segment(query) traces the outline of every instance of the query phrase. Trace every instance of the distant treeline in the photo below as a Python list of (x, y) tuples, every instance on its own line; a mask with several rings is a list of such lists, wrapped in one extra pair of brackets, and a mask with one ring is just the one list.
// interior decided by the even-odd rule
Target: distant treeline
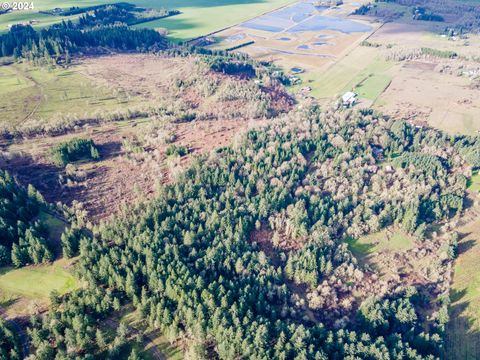
[(181, 57), (193, 55), (198, 55), (203, 56), (203, 61), (209, 66), (210, 70), (230, 75), (238, 75), (246, 77), (268, 77), (277, 81), (285, 85), (289, 84), (289, 79), (281, 69), (275, 67), (271, 62), (265, 61), (257, 61), (252, 59), (248, 55), (228, 50), (212, 50), (206, 48), (184, 45), (174, 46), (167, 49), (165, 53), (171, 56), (179, 56)]
[(447, 50), (442, 50), (424, 47), (420, 49), (423, 55), (427, 55), (435, 57), (452, 59), (457, 57), (458, 55), (456, 52)]
[[(466, 33), (471, 32), (475, 33), (480, 31), (480, 3), (476, 2), (466, 2), (454, 0), (376, 0), (369, 4), (363, 5), (357, 9), (354, 13), (358, 15), (369, 15), (378, 17), (386, 21), (393, 21), (402, 17), (410, 14), (412, 19), (422, 21), (441, 22), (445, 23), (439, 28), (447, 33)], [(389, 6), (389, 2), (401, 6)], [(448, 23), (444, 20), (448, 17)]]
[(62, 22), (62, 23), (37, 31), (30, 26), (16, 25), (12, 27), (8, 33), (0, 36), (0, 56), (12, 56), (16, 58), (24, 58), (37, 63), (53, 63), (61, 61), (69, 62), (71, 54), (85, 51), (96, 48), (106, 48), (121, 51), (144, 51), (165, 49), (167, 45), (166, 38), (154, 30), (146, 29), (131, 29), (124, 25), (112, 26), (103, 26), (85, 30), (78, 29), (72, 22)]
[(242, 43), (240, 44), (226, 49), (226, 51), (231, 51), (239, 49), (255, 43), (254, 41), (247, 41), (249, 42)]
[[(78, 7), (76, 6), (65, 9), (60, 8), (56, 8), (49, 10), (40, 11), (40, 13), (49, 15), (58, 16), (67, 16), (76, 15), (103, 8), (107, 7), (106, 3), (101, 5), (98, 5), (86, 7)], [(123, 8), (130, 9), (135, 7), (135, 5), (129, 3), (123, 2), (111, 4), (109, 5)]]
[[(98, 5), (86, 7), (71, 7), (67, 9), (57, 8), (49, 10), (40, 11), (40, 13), (55, 16), (70, 16), (72, 15), (85, 14), (81, 17), (86, 17), (95, 18), (108, 21), (105, 23), (112, 24), (116, 22), (121, 22), (130, 25), (141, 22), (149, 21), (160, 18), (173, 15), (180, 13), (178, 10), (156, 9), (149, 9), (137, 7), (133, 4), (125, 2), (120, 2), (118, 3)], [(134, 19), (140, 20), (135, 22)]]
[(88, 12), (81, 16), (78, 23), (81, 28), (93, 27), (96, 26), (118, 24), (133, 25), (141, 23), (160, 19), (166, 17), (178, 14), (179, 10), (169, 10), (163, 9), (155, 10), (151, 9), (137, 8), (133, 5), (125, 3), (118, 5), (107, 5), (94, 10), (93, 12)]

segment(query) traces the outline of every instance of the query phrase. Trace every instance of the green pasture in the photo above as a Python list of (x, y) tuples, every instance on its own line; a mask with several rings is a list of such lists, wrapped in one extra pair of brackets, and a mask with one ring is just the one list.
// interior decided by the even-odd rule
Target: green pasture
[[(153, 28), (166, 28), (170, 33), (172, 39), (180, 41), (190, 39), (234, 25), (275, 9), (294, 2), (294, 0), (132, 0), (131, 2), (140, 7), (176, 9), (182, 12), (179, 15), (142, 24), (137, 26)], [(78, 0), (66, 0), (62, 1), (48, 0), (34, 0), (34, 11), (21, 11), (0, 15), (0, 31), (7, 31), (10, 24), (28, 21), (34, 19), (40, 21), (35, 27), (44, 27), (60, 21), (61, 17), (39, 14), (38, 10), (49, 10), (57, 7), (66, 8), (73, 6), (90, 6), (107, 3), (120, 2), (113, 0), (100, 1)], [(79, 16), (74, 16), (69, 19), (74, 19)]]
[(308, 71), (300, 75), (303, 83), (294, 89), (309, 85), (312, 89), (311, 95), (319, 99), (328, 100), (339, 97), (344, 93), (348, 91), (354, 91), (358, 94), (360, 99), (364, 99), (375, 101), (382, 93), (392, 79), (395, 71), (395, 63), (385, 61), (378, 53), (378, 49), (359, 46), (349, 54), (336, 62), (326, 69), (315, 71)]

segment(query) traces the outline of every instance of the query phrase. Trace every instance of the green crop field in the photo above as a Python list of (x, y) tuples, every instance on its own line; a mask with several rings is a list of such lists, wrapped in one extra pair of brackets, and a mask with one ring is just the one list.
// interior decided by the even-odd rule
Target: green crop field
[[(210, 33), (242, 22), (255, 17), (264, 13), (289, 4), (295, 2), (291, 0), (225, 0), (221, 1), (209, 0), (191, 0), (189, 1), (179, 0), (168, 1), (168, 7), (179, 10), (183, 13), (169, 18), (157, 20), (152, 22), (139, 25), (138, 26), (153, 28), (164, 28), (168, 29), (172, 39), (179, 41), (186, 40)], [(151, 0), (137, 0), (136, 3), (142, 6), (158, 7), (158, 2)]]
[[(134, 0), (129, 2), (141, 7), (176, 9), (182, 13), (166, 19), (157, 20), (137, 26), (153, 28), (164, 28), (168, 29), (173, 40), (186, 40), (210, 33), (217, 30), (234, 25), (275, 9), (294, 2), (294, 0), (224, 0), (220, 1), (212, 0), (165, 0), (161, 1), (153, 0)], [(50, 0), (37, 0), (33, 2), (35, 7), (33, 11), (19, 11), (1, 15), (0, 20), (0, 31), (7, 31), (8, 25), (34, 19), (40, 22), (34, 26), (43, 27), (61, 21), (61, 17), (39, 14), (38, 10), (46, 10), (58, 7), (63, 8), (74, 6), (89, 6), (107, 3), (119, 2), (112, 0), (103, 1), (73, 0), (58, 1)], [(75, 15), (69, 19), (75, 19)]]
[(75, 278), (69, 273), (58, 263), (49, 265), (33, 266), (16, 269), (8, 268), (4, 268), (0, 269), (0, 291), (3, 296), (19, 296), (29, 298), (34, 298), (47, 299), (52, 290), (56, 290), (62, 294), (66, 293), (76, 288), (78, 284)]

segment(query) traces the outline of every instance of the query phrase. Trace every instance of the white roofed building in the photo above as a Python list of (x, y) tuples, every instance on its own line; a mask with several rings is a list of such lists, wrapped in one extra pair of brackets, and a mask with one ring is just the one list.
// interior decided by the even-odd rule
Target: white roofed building
[(357, 99), (357, 94), (356, 94), (353, 92), (346, 92), (342, 97), (342, 101), (344, 106), (348, 107), (352, 106), (356, 103)]

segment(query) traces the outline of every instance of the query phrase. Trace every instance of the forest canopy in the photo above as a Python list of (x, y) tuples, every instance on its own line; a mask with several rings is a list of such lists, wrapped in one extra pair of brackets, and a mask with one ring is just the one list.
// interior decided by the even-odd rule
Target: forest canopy
[[(228, 147), (195, 161), (175, 183), (163, 187), (157, 199), (132, 209), (128, 213), (94, 229), (93, 236), (79, 239), (80, 258), (77, 272), (90, 286), (57, 300), (48, 315), (35, 321), (32, 332), (36, 348), (45, 351), (49, 344), (56, 344), (47, 357), (74, 355), (104, 353), (105, 345), (95, 320), (104, 318), (124, 304), (132, 302), (148, 325), (159, 329), (171, 339), (188, 339), (187, 352), (194, 357), (308, 359), (382, 358), (436, 359), (442, 351), (445, 326), (448, 317), (443, 286), (429, 292), (395, 283), (381, 291), (369, 279), (369, 274), (350, 252), (345, 240), (397, 224), (422, 241), (426, 225), (448, 219), (463, 206), (466, 181), (454, 173), (470, 162), (463, 154), (462, 138), (451, 138), (433, 130), (418, 129), (403, 122), (389, 120), (367, 112), (323, 111), (316, 107), (309, 107), (275, 120), (266, 128), (249, 131), (235, 147)], [(269, 232), (271, 244), (279, 255), (270, 252), (255, 240), (257, 231)], [(298, 304), (298, 286), (306, 288), (307, 308)], [(436, 306), (440, 311), (432, 318), (425, 318), (425, 306)], [(51, 321), (58, 321), (59, 326), (51, 329)]]

